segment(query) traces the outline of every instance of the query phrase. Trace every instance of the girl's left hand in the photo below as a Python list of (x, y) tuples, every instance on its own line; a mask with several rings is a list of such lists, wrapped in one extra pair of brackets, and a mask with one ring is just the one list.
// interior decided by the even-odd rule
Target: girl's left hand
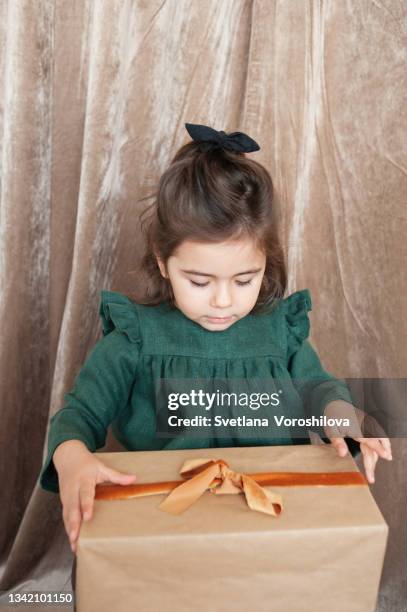
[[(347, 456), (349, 450), (343, 436), (347, 436), (359, 442), (361, 451), (363, 456), (363, 461), (367, 479), (370, 484), (375, 482), (374, 474), (377, 461), (379, 457), (383, 459), (392, 460), (391, 444), (389, 438), (385, 437), (385, 432), (373, 417), (365, 413), (351, 404), (342, 400), (336, 400), (327, 405), (325, 411), (326, 416), (337, 418), (348, 418), (350, 421), (350, 427), (325, 427), (326, 435), (341, 457)], [(365, 419), (373, 433), (379, 433), (380, 437), (362, 437), (361, 425)]]
[[(374, 474), (377, 461), (379, 456), (384, 459), (392, 460), (391, 446), (389, 438), (372, 438), (354, 437), (353, 439), (360, 443), (360, 447), (363, 457), (363, 461), (367, 479), (370, 484), (375, 482)], [(336, 449), (340, 457), (345, 457), (349, 451), (348, 447), (343, 437), (334, 437), (329, 439)]]

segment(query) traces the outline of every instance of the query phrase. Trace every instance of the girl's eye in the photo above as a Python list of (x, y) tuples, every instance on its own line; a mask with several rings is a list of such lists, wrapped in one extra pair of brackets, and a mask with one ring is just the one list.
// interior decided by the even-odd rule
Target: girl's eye
[(205, 287), (210, 283), (199, 283), (192, 280), (189, 281), (193, 284), (192, 285), (199, 287)]
[[(239, 286), (245, 286), (250, 285), (253, 279), (251, 279), (247, 281), (242, 281), (236, 280), (236, 284)], [(205, 287), (209, 284), (208, 282), (204, 283), (199, 283), (190, 279), (191, 284), (198, 287)]]

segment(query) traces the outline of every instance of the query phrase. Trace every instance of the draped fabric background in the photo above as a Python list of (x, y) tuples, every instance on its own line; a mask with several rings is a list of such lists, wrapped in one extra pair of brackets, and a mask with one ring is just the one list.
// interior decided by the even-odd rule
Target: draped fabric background
[[(150, 192), (178, 147), (189, 140), (184, 122), (203, 123), (227, 131), (244, 130), (260, 143), (261, 151), (252, 155), (270, 170), (275, 186), (280, 226), (289, 270), (289, 292), (308, 287), (313, 298), (311, 338), (326, 368), (339, 377), (375, 379), (370, 384), (354, 381), (362, 404), (384, 394), (389, 406), (406, 398), (407, 357), (406, 326), (407, 295), (405, 277), (407, 253), (405, 200), (407, 195), (406, 82), (407, 6), (403, 0), (290, 0), (38, 0), (1, 0), (0, 7), (1, 218), (0, 305), (2, 326), (0, 350), (1, 381), (0, 486), (1, 589), (68, 589), (73, 558), (63, 527), (59, 497), (39, 489), (37, 482), (45, 451), (48, 418), (61, 407), (62, 398), (101, 331), (98, 315), (99, 295), (103, 287), (134, 295), (141, 291), (139, 214), (145, 204), (137, 201)], [(407, 591), (402, 556), (407, 538), (402, 512), (407, 500), (401, 466), (407, 450), (403, 440), (396, 440), (392, 465), (379, 463), (373, 493), (391, 529), (377, 609), (398, 610)], [(106, 450), (119, 449), (110, 436)]]

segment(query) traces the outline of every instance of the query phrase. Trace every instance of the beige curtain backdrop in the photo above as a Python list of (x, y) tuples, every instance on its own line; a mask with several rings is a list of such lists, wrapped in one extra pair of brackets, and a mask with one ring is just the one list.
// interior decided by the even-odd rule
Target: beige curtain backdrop
[[(100, 290), (111, 289), (134, 295), (141, 291), (139, 217), (143, 204), (136, 201), (150, 192), (177, 148), (189, 139), (184, 122), (203, 123), (227, 131), (245, 131), (261, 144), (261, 151), (252, 155), (269, 169), (273, 177), (289, 274), (289, 292), (308, 287), (313, 298), (311, 338), (328, 370), (338, 376), (373, 381), (353, 381), (362, 403), (383, 400), (390, 409), (405, 403), (407, 370), (406, 211), (407, 180), (406, 85), (407, 4), (398, 0), (0, 0), (1, 257), (0, 261), (1, 365), (0, 504), (1, 572), (0, 590), (69, 589), (73, 557), (64, 532), (59, 497), (39, 489), (37, 482), (44, 455), (49, 417), (57, 411), (80, 366), (101, 334), (98, 312)], [(406, 503), (406, 477), (401, 467), (407, 451), (403, 440), (394, 440), (394, 463), (379, 462), (373, 493), (391, 529), (377, 610), (401, 610), (407, 587), (402, 565), (407, 536), (402, 514)], [(109, 437), (108, 449), (118, 449)]]

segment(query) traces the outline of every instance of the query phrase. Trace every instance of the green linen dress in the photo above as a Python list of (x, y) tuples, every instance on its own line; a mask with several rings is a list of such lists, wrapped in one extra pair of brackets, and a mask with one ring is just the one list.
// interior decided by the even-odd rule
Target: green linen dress
[[(322, 415), (326, 404), (339, 398), (353, 404), (353, 399), (345, 381), (336, 378), (324, 370), (317, 354), (308, 340), (310, 325), (308, 313), (312, 308), (310, 292), (304, 289), (276, 302), (271, 311), (265, 314), (249, 314), (224, 331), (209, 331), (186, 317), (179, 309), (168, 304), (149, 306), (137, 304), (121, 293), (110, 291), (101, 291), (100, 314), (104, 335), (94, 347), (77, 376), (72, 390), (64, 396), (64, 406), (51, 418), (48, 439), (48, 452), (38, 481), (43, 489), (59, 493), (58, 476), (52, 460), (54, 451), (59, 444), (70, 439), (80, 439), (92, 453), (104, 446), (109, 425), (116, 437), (128, 451), (310, 443), (309, 437), (291, 436), (290, 428), (277, 427), (271, 418), (269, 427), (225, 427), (218, 436), (213, 426), (200, 438), (188, 435), (186, 429), (169, 438), (157, 436), (157, 380), (180, 379), (259, 381), (276, 381), (275, 390), (283, 388), (285, 400), (282, 414), (286, 416)], [(323, 428), (311, 427), (323, 436)], [(268, 411), (271, 415), (277, 408), (268, 407)]]

